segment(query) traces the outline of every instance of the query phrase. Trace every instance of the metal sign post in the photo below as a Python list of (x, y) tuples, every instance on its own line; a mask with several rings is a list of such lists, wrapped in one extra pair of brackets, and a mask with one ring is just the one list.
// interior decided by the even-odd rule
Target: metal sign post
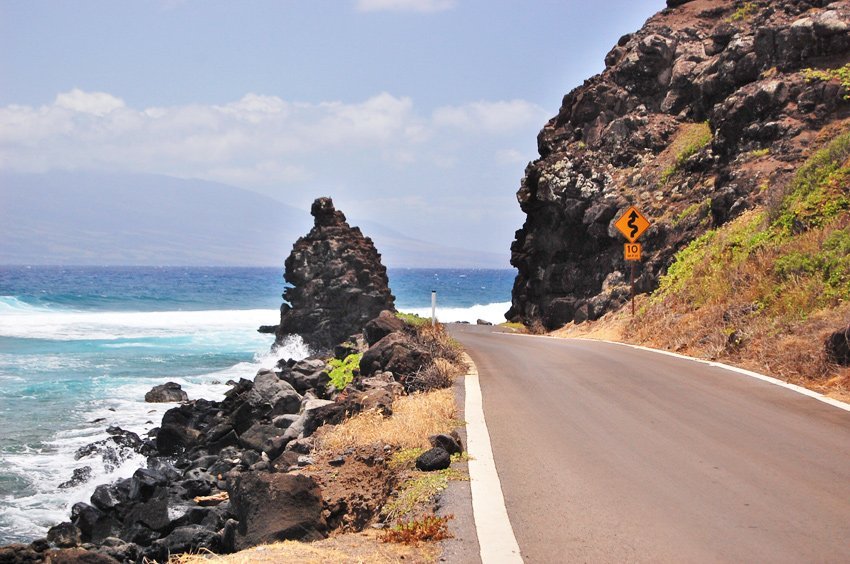
[(432, 312), (431, 314), (432, 328), (435, 327), (436, 321), (436, 305), (437, 295), (436, 290), (432, 290), (431, 295), (431, 306)]
[(615, 226), (620, 231), (629, 242), (624, 245), (624, 260), (631, 262), (631, 304), (632, 316), (635, 316), (635, 282), (637, 262), (641, 260), (642, 252), (642, 245), (636, 242), (651, 224), (633, 205), (615, 222)]

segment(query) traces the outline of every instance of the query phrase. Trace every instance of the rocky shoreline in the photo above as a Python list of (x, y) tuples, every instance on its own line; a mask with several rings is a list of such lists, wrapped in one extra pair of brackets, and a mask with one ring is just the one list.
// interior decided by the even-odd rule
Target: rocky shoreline
[[(115, 426), (108, 429), (109, 437), (79, 449), (77, 458), (100, 458), (104, 464), (117, 465), (136, 452), (147, 457), (147, 463), (129, 478), (98, 486), (88, 502), (78, 502), (72, 507), (70, 519), (51, 528), (42, 540), (0, 547), (0, 562), (121, 562), (164, 561), (175, 554), (202, 550), (223, 554), (278, 540), (318, 540), (336, 528), (361, 529), (376, 518), (381, 502), (364, 503), (352, 501), (358, 492), (344, 492), (330, 499), (307, 469), (316, 464), (315, 432), (323, 426), (337, 424), (356, 413), (372, 410), (390, 417), (394, 400), (400, 395), (450, 385), (433, 365), (445, 353), (394, 314), (390, 290), (371, 283), (369, 265), (387, 280), (374, 245), (334, 245), (333, 240), (364, 241), (358, 229), (354, 235), (329, 199), (319, 199), (313, 207), (317, 222), (309, 240), (300, 239), (292, 256), (315, 255), (315, 248), (339, 250), (339, 259), (325, 260), (325, 269), (288, 259), (286, 280), (300, 280), (298, 307), (284, 306), (283, 312), (301, 311), (309, 303), (317, 303), (325, 285), (314, 280), (344, 280), (336, 285), (355, 307), (366, 305), (356, 314), (326, 318), (296, 315), (322, 330), (305, 332), (313, 348), (327, 348), (329, 335), (346, 335), (329, 356), (319, 355), (300, 360), (282, 359), (272, 370), (261, 369), (252, 380), (232, 381), (223, 401), (189, 400), (177, 384), (167, 383), (148, 391), (146, 402), (181, 402), (164, 414), (160, 425), (143, 437)], [(395, 447), (375, 444), (367, 453), (352, 449), (323, 462), (329, 466), (360, 465), (381, 476)], [(461, 448), (451, 436), (438, 436), (417, 465), (424, 470), (444, 467), (451, 453)], [(350, 381), (331, 381), (336, 367), (348, 362)], [(327, 305), (341, 294), (322, 294), (325, 316), (336, 307)], [(84, 470), (75, 472), (67, 484), (78, 484), (89, 479)], [(387, 498), (392, 481), (387, 480), (377, 498)], [(389, 309), (374, 311), (375, 304), (389, 305)]]

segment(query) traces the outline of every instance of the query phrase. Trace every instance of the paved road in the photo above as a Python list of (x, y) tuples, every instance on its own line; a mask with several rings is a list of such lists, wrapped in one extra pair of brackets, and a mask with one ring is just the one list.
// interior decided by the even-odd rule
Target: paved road
[(478, 367), (486, 418), (508, 512), (525, 562), (850, 562), (850, 413), (777, 386), (715, 367), (613, 344), (500, 334), (478, 326), (454, 326), (451, 333), (462, 342)]

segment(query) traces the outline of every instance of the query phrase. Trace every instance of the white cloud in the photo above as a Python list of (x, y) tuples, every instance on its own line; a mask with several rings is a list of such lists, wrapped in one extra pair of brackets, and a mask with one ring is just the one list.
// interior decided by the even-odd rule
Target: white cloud
[(436, 109), (433, 113), (433, 120), (436, 126), (460, 129), (465, 131), (478, 130), (494, 133), (503, 133), (526, 127), (530, 124), (541, 124), (545, 121), (547, 114), (543, 109), (536, 105), (523, 100), (512, 100), (510, 101), (480, 101), (460, 106), (447, 106)]
[(101, 116), (105, 115), (113, 111), (125, 107), (124, 101), (107, 93), (97, 92), (85, 92), (78, 89), (74, 89), (68, 92), (59, 94), (54, 103), (55, 107), (63, 108), (78, 112)]
[(357, 9), (364, 12), (375, 11), (399, 11), (420, 12), (424, 13), (444, 11), (452, 9), (456, 4), (455, 0), (357, 0)]
[[(195, 104), (138, 108), (128, 107), (120, 98), (104, 92), (85, 92), (77, 89), (57, 95), (53, 103), (38, 107), (19, 105), (0, 106), (0, 170), (19, 172), (45, 172), (51, 170), (90, 170), (151, 173), (213, 180), (258, 190), (338, 189), (367, 192), (450, 190), (443, 176), (460, 171), (482, 191), (490, 181), (482, 176), (493, 162), (520, 162), (518, 152), (504, 151), (505, 147), (533, 146), (535, 135), (546, 116), (536, 105), (523, 101), (484, 101), (442, 108), (430, 113), (418, 110), (411, 98), (382, 93), (358, 102), (297, 103), (272, 96), (250, 93), (232, 102), (215, 105)], [(481, 162), (485, 172), (477, 172)]]

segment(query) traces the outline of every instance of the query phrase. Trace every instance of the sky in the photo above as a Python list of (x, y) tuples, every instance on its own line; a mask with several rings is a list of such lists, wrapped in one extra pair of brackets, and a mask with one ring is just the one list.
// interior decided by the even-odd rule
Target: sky
[(159, 174), (216, 181), (251, 190), (304, 209), (318, 196), (329, 195), (350, 218), (376, 221), (410, 236), (439, 244), (505, 253), (524, 218), (514, 198), (527, 163), (537, 157), (536, 135), (548, 119), (556, 114), (564, 94), (604, 68), (603, 58), (621, 35), (637, 30), (647, 18), (664, 7), (664, 0), (377, 0), (96, 0), (0, 0), (0, 171), (34, 173), (68, 170)]

